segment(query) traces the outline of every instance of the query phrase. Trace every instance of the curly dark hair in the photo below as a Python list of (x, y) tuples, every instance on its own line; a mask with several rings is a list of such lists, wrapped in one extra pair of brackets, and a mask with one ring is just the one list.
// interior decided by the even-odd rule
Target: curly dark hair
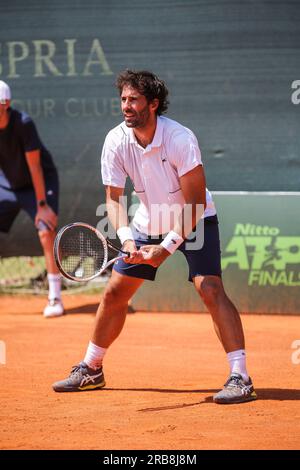
[(168, 94), (168, 90), (164, 82), (151, 72), (147, 71), (135, 71), (127, 69), (119, 74), (116, 81), (116, 86), (119, 91), (120, 96), (124, 86), (128, 85), (137, 90), (146, 97), (148, 103), (152, 102), (156, 98), (160, 101), (156, 112), (159, 116), (160, 115), (167, 111), (169, 103), (167, 99)]

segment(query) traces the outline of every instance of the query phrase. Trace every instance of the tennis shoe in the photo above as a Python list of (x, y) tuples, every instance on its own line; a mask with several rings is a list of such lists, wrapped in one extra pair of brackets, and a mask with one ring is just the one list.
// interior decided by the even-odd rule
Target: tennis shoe
[(73, 365), (70, 375), (64, 380), (60, 381), (53, 384), (53, 390), (56, 392), (72, 392), (90, 390), (101, 388), (105, 386), (105, 381), (102, 368), (97, 369), (95, 370), (89, 367), (85, 362), (82, 362), (74, 366)]
[(248, 381), (244, 381), (241, 375), (233, 372), (225, 384), (223, 389), (219, 392), (213, 397), (214, 402), (220, 404), (233, 404), (246, 402), (256, 400), (257, 396), (255, 391), (250, 376)]
[(49, 298), (48, 303), (44, 309), (43, 314), (46, 318), (56, 317), (60, 316), (64, 314), (64, 308), (61, 299), (54, 298), (56, 299), (50, 299)]

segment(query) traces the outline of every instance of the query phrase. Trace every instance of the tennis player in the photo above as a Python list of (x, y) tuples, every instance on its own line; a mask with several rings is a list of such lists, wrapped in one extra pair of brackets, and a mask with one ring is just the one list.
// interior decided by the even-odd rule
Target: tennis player
[(21, 209), (25, 210), (34, 222), (36, 226), (45, 257), (48, 276), (49, 289), (48, 302), (43, 312), (45, 317), (54, 317), (62, 315), (64, 310), (61, 298), (61, 277), (55, 263), (53, 253), (53, 245), (57, 221), (59, 188), (57, 171), (50, 154), (41, 142), (33, 121), (28, 115), (11, 107), (11, 90), (5, 82), (0, 81), (0, 231), (8, 233), (16, 217)]
[[(201, 155), (196, 137), (191, 131), (177, 122), (162, 116), (168, 108), (168, 91), (165, 83), (152, 73), (147, 71), (138, 72), (127, 70), (119, 75), (117, 82), (124, 121), (108, 133), (102, 150), (102, 176), (106, 191), (107, 208), (110, 220), (120, 239), (123, 249), (132, 253), (128, 260), (120, 260), (115, 263), (111, 278), (106, 288), (97, 313), (94, 331), (83, 361), (74, 366), (69, 377), (52, 385), (56, 392), (78, 391), (101, 388), (105, 385), (102, 362), (107, 349), (118, 336), (124, 325), (129, 300), (145, 280), (154, 280), (158, 267), (177, 250), (183, 252), (189, 267), (189, 278), (210, 312), (216, 332), (226, 352), (230, 368), (229, 377), (223, 389), (213, 397), (215, 402), (225, 404), (246, 402), (257, 398), (246, 368), (246, 357), (243, 331), (239, 313), (224, 291), (221, 274), (220, 246), (217, 213), (210, 193), (206, 188), (205, 177)], [(127, 213), (121, 201), (127, 176), (131, 179), (141, 203), (133, 219), (133, 228), (129, 227)], [(201, 229), (204, 225), (204, 245), (201, 245)], [(167, 208), (177, 209), (168, 213)], [(195, 226), (194, 235), (190, 235)]]

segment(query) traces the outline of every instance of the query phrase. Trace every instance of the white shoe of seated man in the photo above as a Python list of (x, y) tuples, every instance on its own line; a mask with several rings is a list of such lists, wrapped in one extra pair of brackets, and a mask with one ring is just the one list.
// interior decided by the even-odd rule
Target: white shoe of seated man
[(49, 298), (48, 303), (44, 309), (43, 315), (47, 318), (60, 316), (64, 314), (64, 307), (62, 302), (61, 299), (50, 299)]

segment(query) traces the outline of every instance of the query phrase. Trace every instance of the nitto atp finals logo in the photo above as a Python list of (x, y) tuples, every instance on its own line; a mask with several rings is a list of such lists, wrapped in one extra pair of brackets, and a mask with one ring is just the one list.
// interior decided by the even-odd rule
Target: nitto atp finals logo
[(226, 247), (225, 252), (222, 258), (222, 269), (224, 270), (233, 265), (240, 270), (249, 272), (248, 279), (248, 285), (268, 286), (300, 286), (300, 237), (280, 235), (280, 229), (277, 227), (261, 226), (248, 223), (247, 224), (237, 223), (234, 232), (233, 236)]

